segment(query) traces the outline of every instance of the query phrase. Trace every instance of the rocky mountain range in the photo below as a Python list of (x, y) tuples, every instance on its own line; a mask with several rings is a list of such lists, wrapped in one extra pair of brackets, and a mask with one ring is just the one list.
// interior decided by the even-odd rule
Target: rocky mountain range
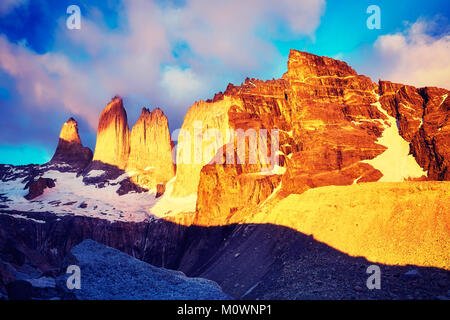
[[(155, 266), (179, 270), (187, 274), (216, 281), (229, 297), (287, 299), (320, 298), (450, 298), (450, 122), (449, 90), (432, 87), (419, 88), (380, 80), (376, 83), (339, 60), (291, 50), (286, 72), (281, 78), (265, 81), (247, 78), (239, 87), (232, 84), (209, 100), (196, 102), (188, 111), (179, 134), (171, 137), (167, 119), (161, 109), (143, 109), (139, 119), (130, 130), (122, 99), (117, 95), (106, 106), (100, 116), (94, 153), (82, 145), (76, 122), (72, 117), (63, 125), (55, 154), (48, 164), (22, 166), (0, 165), (0, 290), (6, 297), (8, 284), (23, 279), (31, 280), (44, 275), (57, 278), (62, 263), (72, 248), (88, 238), (119, 250)], [(366, 267), (376, 263), (383, 268), (385, 290), (366, 290)]]

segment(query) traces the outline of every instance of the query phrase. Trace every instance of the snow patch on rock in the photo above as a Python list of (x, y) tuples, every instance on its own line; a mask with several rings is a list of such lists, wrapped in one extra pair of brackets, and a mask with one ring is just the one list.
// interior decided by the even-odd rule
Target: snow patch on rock
[(152, 213), (159, 217), (170, 216), (175, 215), (179, 213), (186, 212), (195, 212), (197, 199), (197, 194), (192, 194), (186, 197), (173, 197), (172, 194), (176, 177), (173, 177), (166, 185), (166, 190), (164, 194), (151, 210)]
[[(3, 181), (0, 185), (0, 194), (4, 194), (9, 200), (8, 205), (10, 210), (29, 212), (48, 212), (60, 215), (64, 215), (71, 214), (99, 218), (114, 221), (131, 221), (138, 222), (155, 218), (149, 211), (154, 205), (159, 200), (155, 198), (155, 192), (131, 193), (119, 196), (116, 191), (120, 186), (119, 182), (129, 176), (126, 173), (115, 180), (105, 184), (105, 188), (98, 188), (94, 185), (87, 185), (82, 182), (83, 177), (74, 172), (62, 172), (55, 170), (49, 170), (42, 175), (43, 178), (50, 178), (55, 180), (56, 186), (51, 189), (46, 189), (42, 195), (37, 197), (33, 201), (29, 201), (24, 198), (28, 191), (24, 189), (23, 178), (19, 178), (7, 181)], [(30, 219), (30, 218), (18, 215), (16, 218)], [(79, 206), (84, 202), (87, 206)]]
[(401, 182), (409, 178), (418, 178), (423, 176), (427, 176), (427, 172), (422, 169), (411, 154), (409, 154), (410, 150), (409, 143), (402, 138), (399, 133), (395, 118), (389, 115), (381, 106), (380, 102), (378, 101), (372, 104), (373, 105), (388, 118), (387, 124), (384, 124), (384, 130), (381, 137), (376, 141), (387, 148), (383, 153), (372, 159), (361, 161), (362, 162), (367, 163), (382, 172), (383, 176), (379, 181), (386, 182)]

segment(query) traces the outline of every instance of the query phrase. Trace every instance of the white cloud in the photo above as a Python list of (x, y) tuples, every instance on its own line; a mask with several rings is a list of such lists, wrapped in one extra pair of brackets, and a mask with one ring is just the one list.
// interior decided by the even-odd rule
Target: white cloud
[[(261, 37), (261, 33), (266, 33), (266, 37), (270, 37), (269, 31), (276, 28), (277, 24), (282, 23), (289, 27), (291, 33), (296, 34), (312, 35), (320, 23), (320, 18), (324, 11), (325, 5), (325, 0), (307, 0), (303, 1), (291, 0), (280, 0), (275, 2), (271, 0), (218, 0), (214, 1), (206, 0), (195, 0), (187, 2), (185, 7), (175, 9), (167, 11), (168, 19), (171, 23), (169, 28), (175, 37), (186, 42), (194, 53), (204, 59), (218, 59), (228, 67), (244, 71), (251, 70), (266, 65), (279, 58), (277, 50), (267, 38)], [(264, 32), (258, 33), (259, 29), (264, 27)]]
[(433, 21), (419, 20), (413, 24), (409, 25), (405, 32), (380, 36), (374, 44), (375, 55), (379, 65), (378, 73), (383, 79), (413, 85), (418, 87), (427, 86), (436, 86), (450, 89), (450, 65), (448, 62), (450, 55), (450, 34), (447, 32), (438, 36), (432, 36), (431, 33), (436, 25)]
[(162, 75), (161, 85), (167, 93), (167, 98), (172, 101), (176, 103), (192, 103), (197, 100), (199, 96), (207, 85), (200, 80), (199, 76), (192, 71), (192, 69), (185, 69), (183, 70), (177, 66), (170, 66), (165, 68)]
[[(260, 36), (260, 26), (276, 26), (280, 21), (286, 24), (292, 34), (311, 35), (319, 24), (324, 7), (324, 0), (311, 0), (303, 1), (283, 0), (277, 1), (259, 0), (193, 0), (180, 7), (160, 6), (157, 1), (125, 0), (118, 6), (119, 26), (112, 32), (106, 25), (100, 12), (95, 8), (89, 8), (83, 13), (81, 30), (68, 30), (65, 26), (66, 16), (62, 15), (55, 33), (54, 51), (44, 54), (38, 54), (25, 45), (12, 43), (0, 35), (0, 68), (13, 77), (21, 97), (21, 105), (45, 110), (62, 109), (86, 119), (92, 128), (96, 130), (98, 116), (109, 99), (116, 94), (143, 98), (142, 103), (161, 106), (168, 115), (175, 113), (181, 119), (194, 99), (205, 97), (199, 95), (209, 93), (231, 75), (250, 74), (256, 70), (272, 71), (280, 64), (281, 58), (275, 46), (271, 43), (270, 34)], [(188, 48), (180, 55), (173, 55), (173, 51), (180, 42)], [(225, 89), (220, 86), (217, 91)], [(2, 0), (2, 6), (7, 7)]]
[(103, 88), (95, 83), (95, 79), (89, 79), (83, 71), (76, 68), (64, 55), (48, 53), (41, 55), (35, 53), (23, 46), (10, 43), (5, 37), (0, 35), (0, 68), (5, 71), (13, 77), (16, 83), (16, 88), (21, 97), (22, 105), (43, 110), (59, 109), (62, 108), (72, 114), (82, 116), (95, 128), (97, 124), (97, 114), (92, 112), (91, 105), (101, 102), (94, 98), (99, 96), (91, 90), (95, 86), (99, 92)]

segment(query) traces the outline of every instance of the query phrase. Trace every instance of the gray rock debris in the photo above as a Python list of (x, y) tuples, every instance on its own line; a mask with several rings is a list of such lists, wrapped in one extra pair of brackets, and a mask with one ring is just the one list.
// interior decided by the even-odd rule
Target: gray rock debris
[[(200, 278), (187, 278), (184, 273), (156, 267), (141, 261), (117, 250), (88, 239), (71, 249), (71, 257), (66, 260), (65, 265), (76, 264), (81, 268), (81, 290), (73, 289), (72, 293), (79, 299), (94, 300), (102, 299), (123, 300), (183, 300), (187, 299), (198, 300), (212, 300), (231, 299), (221, 289), (218, 284), (212, 281)], [(58, 286), (64, 286), (70, 274), (58, 278)]]

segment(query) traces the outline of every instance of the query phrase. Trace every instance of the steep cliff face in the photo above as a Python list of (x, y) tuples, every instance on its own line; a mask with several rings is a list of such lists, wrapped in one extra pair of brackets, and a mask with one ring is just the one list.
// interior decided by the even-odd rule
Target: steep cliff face
[(135, 173), (132, 178), (133, 182), (141, 186), (144, 186), (150, 189), (155, 188), (158, 183), (165, 183), (171, 179), (175, 173), (174, 163), (172, 159), (171, 140), (168, 125), (168, 121), (161, 109), (157, 108), (151, 112), (144, 107), (141, 114), (137, 122), (133, 127), (131, 131), (130, 142), (130, 151), (126, 171)]
[[(278, 140), (279, 150), (268, 147), (268, 156), (272, 165), (263, 173), (264, 165), (234, 164), (221, 164), (213, 163), (195, 169), (201, 171), (198, 189), (196, 221), (202, 225), (227, 223), (234, 213), (248, 211), (249, 206), (262, 204), (268, 198), (303, 192), (308, 189), (328, 185), (344, 185), (374, 181), (399, 182), (411, 179), (448, 180), (449, 139), (448, 126), (449, 105), (447, 101), (448, 90), (433, 88), (419, 89), (409, 86), (387, 82), (373, 83), (368, 77), (358, 74), (344, 62), (303, 52), (291, 50), (288, 65), (288, 70), (281, 79), (268, 81), (248, 79), (240, 86), (229, 85), (226, 91), (217, 95), (203, 110), (211, 113), (213, 105), (225, 101), (237, 101), (226, 106), (228, 124), (223, 125), (233, 129), (276, 130), (277, 137), (270, 133), (266, 140), (268, 146)], [(182, 175), (186, 167), (180, 167), (177, 176)], [(234, 143), (234, 151), (239, 152)]]
[(130, 133), (127, 120), (127, 115), (121, 98), (116, 96), (107, 105), (101, 114), (97, 131), (97, 140), (93, 160), (105, 164), (117, 167), (119, 169), (125, 169), (130, 151)]
[(247, 217), (257, 210), (258, 206), (262, 204), (275, 190), (279, 189), (281, 180), (281, 175), (273, 174), (262, 174), (251, 172), (241, 172), (246, 167), (242, 165), (207, 165), (201, 170), (196, 211), (192, 224), (203, 226), (220, 226), (245, 221)]
[[(180, 132), (178, 136), (176, 157), (177, 173), (173, 189), (172, 196), (181, 198), (197, 193), (198, 184), (202, 167), (210, 162), (221, 147), (228, 142), (227, 130), (230, 128), (228, 117), (228, 111), (232, 105), (238, 104), (239, 105), (241, 101), (232, 97), (225, 97), (217, 101), (203, 101), (197, 102), (191, 107), (186, 115)], [(208, 128), (214, 130), (207, 133)]]
[(61, 130), (58, 145), (56, 149), (55, 153), (50, 162), (50, 164), (67, 164), (77, 168), (82, 169), (88, 165), (92, 158), (92, 152), (88, 147), (83, 147), (78, 131), (78, 124), (75, 119), (71, 118), (66, 122), (65, 122)]
[(385, 81), (379, 81), (380, 102), (389, 114), (397, 120), (400, 135), (409, 143), (411, 153), (423, 169), (428, 172), (427, 176), (429, 180), (449, 180), (450, 139), (449, 116), (450, 102), (448, 98), (449, 90), (431, 87), (417, 88), (410, 86), (406, 86)]

